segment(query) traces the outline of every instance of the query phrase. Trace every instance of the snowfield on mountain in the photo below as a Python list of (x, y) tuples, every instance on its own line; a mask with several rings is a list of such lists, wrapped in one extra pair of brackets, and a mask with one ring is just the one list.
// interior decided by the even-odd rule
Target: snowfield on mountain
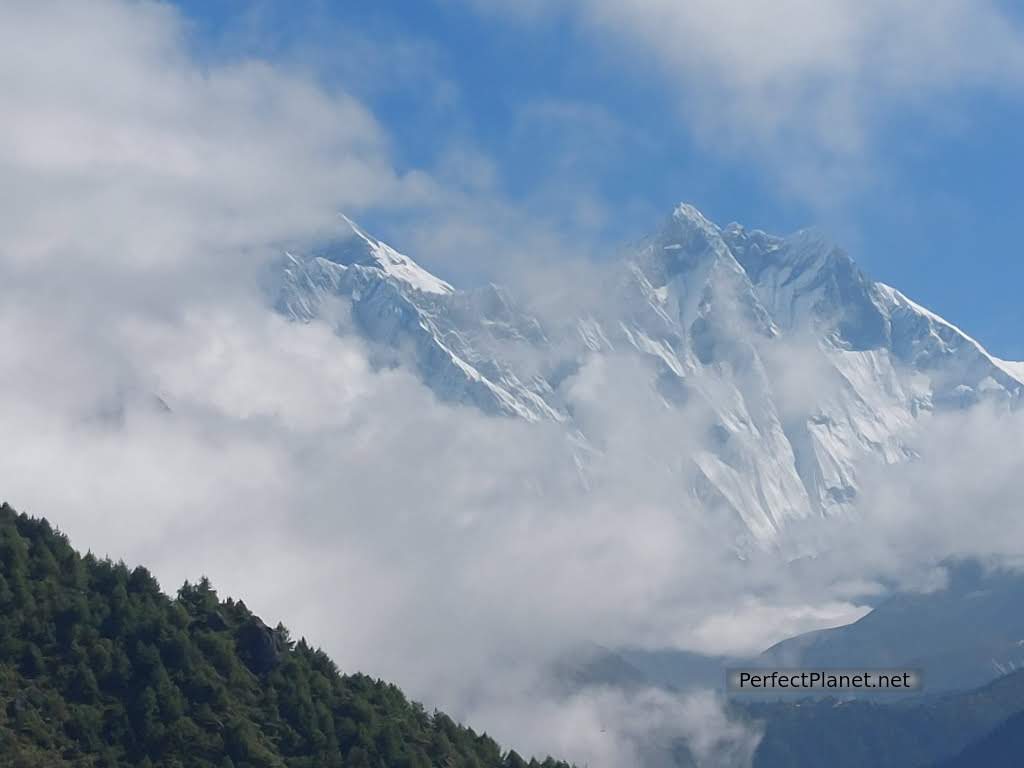
[(408, 362), (440, 400), (471, 406), (495, 416), (561, 424), (580, 443), (582, 463), (594, 447), (567, 400), (564, 385), (572, 373), (593, 357), (629, 355), (650, 372), (650, 384), (665, 408), (691, 408), (705, 415), (708, 428), (697, 449), (684, 456), (679, 488), (711, 513), (733, 519), (738, 541), (771, 546), (789, 521), (844, 514), (858, 498), (860, 469), (866, 462), (897, 463), (915, 456), (904, 435), (931, 412), (988, 403), (1000, 408), (1018, 409), (1024, 390), (1024, 364), (999, 360), (964, 332), (887, 285), (872, 281), (843, 250), (813, 230), (782, 237), (734, 224), (718, 227), (690, 205), (680, 204), (657, 233), (638, 244), (608, 277), (600, 304), (563, 321), (543, 321), (497, 285), (459, 290), (342, 217), (339, 236), (327, 245), (283, 258), (273, 299), (276, 310), (299, 322), (326, 321), (339, 333), (357, 333), (379, 350), (394, 352), (394, 363)]

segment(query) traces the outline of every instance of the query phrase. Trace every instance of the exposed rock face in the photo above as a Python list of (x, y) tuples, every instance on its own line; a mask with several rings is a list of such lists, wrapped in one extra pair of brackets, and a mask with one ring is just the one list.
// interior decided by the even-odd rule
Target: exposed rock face
[(276, 667), (286, 649), (286, 639), (280, 631), (270, 628), (258, 617), (253, 616), (236, 631), (236, 643), (239, 655), (253, 673), (259, 675), (264, 675)]

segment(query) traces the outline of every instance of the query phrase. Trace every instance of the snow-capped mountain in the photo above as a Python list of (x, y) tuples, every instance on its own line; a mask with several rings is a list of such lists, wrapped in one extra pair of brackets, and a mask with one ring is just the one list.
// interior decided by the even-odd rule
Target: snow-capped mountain
[(839, 513), (858, 496), (858, 467), (865, 461), (897, 462), (913, 455), (901, 436), (922, 416), (936, 409), (969, 406), (985, 399), (1015, 408), (1024, 396), (1024, 364), (1000, 361), (960, 330), (887, 285), (871, 281), (843, 251), (812, 230), (781, 238), (734, 224), (719, 228), (690, 205), (679, 204), (660, 231), (637, 246), (610, 280), (600, 305), (562, 321), (540, 323), (497, 286), (463, 291), (438, 278), (346, 219), (338, 240), (308, 254), (286, 254), (274, 306), (297, 321), (327, 320), (341, 333), (356, 332), (413, 366), (441, 400), (475, 406), (487, 413), (538, 421), (555, 421), (579, 429), (561, 385), (591, 356), (631, 354), (653, 371), (651, 383), (666, 406), (702, 408), (713, 424), (699, 450), (687, 457), (691, 471), (682, 487), (709, 510), (733, 517), (747, 535), (762, 543), (772, 541), (789, 520)]
[(398, 351), (411, 350), (413, 362), (425, 382), (442, 400), (473, 404), (487, 412), (521, 417), (530, 421), (565, 419), (565, 414), (552, 405), (554, 398), (550, 384), (540, 376), (524, 376), (502, 360), (501, 346), (534, 346), (542, 349), (547, 342), (538, 322), (514, 310), (507, 295), (495, 285), (476, 291), (458, 291), (385, 244), (373, 238), (346, 218), (346, 233), (325, 248), (305, 257), (287, 253), (276, 308), (293, 319), (304, 321), (328, 317), (332, 299), (345, 299), (344, 317), (332, 316), (339, 331), (352, 326), (367, 338)]

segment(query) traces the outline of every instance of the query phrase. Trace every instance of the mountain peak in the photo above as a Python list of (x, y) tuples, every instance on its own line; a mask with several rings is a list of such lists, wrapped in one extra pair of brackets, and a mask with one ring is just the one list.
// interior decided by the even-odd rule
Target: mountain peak
[(685, 222), (691, 225), (701, 228), (708, 228), (715, 231), (719, 231), (717, 225), (710, 221), (697, 207), (690, 203), (684, 201), (677, 204), (673, 211), (672, 216), (673, 220), (680, 222)]
[[(636, 261), (655, 287), (660, 287), (677, 276), (720, 261), (735, 262), (722, 238), (720, 229), (691, 204), (683, 202), (677, 205), (657, 233), (643, 242), (643, 246), (637, 254)], [(738, 266), (732, 265), (732, 269), (739, 270)]]
[(677, 246), (689, 251), (713, 249), (721, 234), (719, 227), (711, 221), (692, 204), (682, 202), (675, 207), (660, 233), (659, 239), (667, 249)]
[(407, 286), (424, 293), (441, 294), (453, 294), (455, 289), (448, 283), (424, 269), (412, 259), (370, 235), (348, 216), (339, 213), (342, 231), (337, 239), (326, 246), (318, 255), (334, 263), (346, 266), (357, 265), (377, 269)]

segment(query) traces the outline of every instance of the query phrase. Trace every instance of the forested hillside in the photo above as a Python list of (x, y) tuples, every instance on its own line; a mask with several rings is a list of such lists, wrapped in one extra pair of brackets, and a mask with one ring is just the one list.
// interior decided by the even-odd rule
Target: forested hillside
[(80, 554), (46, 522), (20, 515), (4, 503), (0, 508), (0, 761), (4, 766), (81, 766), (282, 767), (295, 768), (437, 766), (503, 768), (525, 765), (568, 768), (553, 759), (525, 761), (514, 752), (504, 753), (493, 740), (409, 701), (397, 687), (359, 675), (342, 675), (328, 656), (303, 640), (293, 641), (284, 627), (269, 628), (240, 601), (221, 600), (207, 580), (182, 586), (175, 598), (167, 597), (147, 570)]

